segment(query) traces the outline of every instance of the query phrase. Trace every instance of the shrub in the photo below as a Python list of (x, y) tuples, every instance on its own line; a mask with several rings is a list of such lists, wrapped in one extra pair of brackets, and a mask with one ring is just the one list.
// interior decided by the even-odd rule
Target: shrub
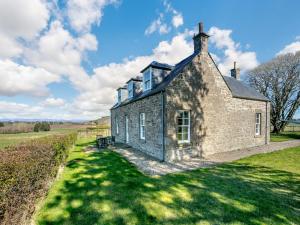
[(76, 132), (71, 134), (51, 136), (40, 138), (15, 146), (8, 147), (0, 152), (0, 224), (22, 224), (30, 219), (31, 216), (35, 209), (35, 203), (36, 199), (44, 195), (48, 188), (49, 181), (55, 177), (59, 167), (65, 160), (68, 154), (68, 150), (75, 142), (77, 136)]
[(38, 124), (37, 122), (34, 126), (34, 130), (33, 128), (34, 132), (39, 132), (40, 130), (41, 123), (38, 122)]
[(34, 126), (34, 132), (45, 131), (50, 131), (50, 124), (47, 122), (37, 122)]
[(3, 134), (10, 134), (25, 133), (32, 132), (33, 130), (33, 125), (29, 123), (5, 123), (7, 124), (3, 127), (0, 126), (0, 133)]

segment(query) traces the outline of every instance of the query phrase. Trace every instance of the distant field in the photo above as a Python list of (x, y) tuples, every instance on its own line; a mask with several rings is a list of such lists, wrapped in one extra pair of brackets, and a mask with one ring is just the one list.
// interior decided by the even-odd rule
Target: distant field
[(21, 143), (21, 142), (36, 138), (48, 136), (48, 135), (61, 134), (74, 131), (77, 129), (63, 128), (58, 128), (47, 132), (31, 132), (27, 133), (11, 134), (0, 134), (0, 149), (2, 149), (7, 146)]

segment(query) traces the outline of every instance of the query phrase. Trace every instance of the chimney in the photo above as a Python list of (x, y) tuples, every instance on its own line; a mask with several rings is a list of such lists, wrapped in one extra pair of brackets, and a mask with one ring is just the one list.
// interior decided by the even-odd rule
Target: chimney
[(198, 26), (199, 26), (199, 33), (193, 37), (194, 43), (194, 52), (198, 51), (201, 52), (208, 52), (208, 41), (209, 35), (207, 35), (204, 31), (203, 24), (201, 21)]
[(231, 77), (236, 79), (239, 80), (240, 80), (240, 69), (238, 68), (236, 68), (236, 62), (234, 62), (234, 67), (235, 68), (231, 69)]

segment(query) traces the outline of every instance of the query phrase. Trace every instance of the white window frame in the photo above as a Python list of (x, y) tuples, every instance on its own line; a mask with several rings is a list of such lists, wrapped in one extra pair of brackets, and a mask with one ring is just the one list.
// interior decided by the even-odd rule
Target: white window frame
[(261, 113), (255, 113), (255, 135), (257, 136), (261, 135)]
[[(188, 110), (179, 110), (177, 113), (176, 123), (177, 125), (177, 135), (176, 133), (177, 140), (179, 144), (188, 143), (190, 143), (190, 111)], [(179, 127), (186, 128), (187, 126), (188, 130), (187, 128), (188, 135), (186, 141), (184, 138), (183, 140), (183, 136), (182, 134), (184, 133), (181, 133), (181, 135), (182, 139), (178, 139), (179, 133)], [(178, 123), (178, 119), (180, 114), (183, 113), (183, 115), (185, 111), (186, 112), (188, 113), (188, 117), (182, 117), (183, 122), (182, 123), (180, 126)], [(188, 120), (188, 123), (186, 124), (184, 124), (184, 120)]]
[(128, 84), (128, 99), (132, 98), (133, 96), (133, 88), (134, 90), (133, 85), (134, 87), (133, 81), (130, 81)]
[(115, 120), (116, 126), (116, 134), (119, 134), (119, 127), (118, 118), (116, 116)]
[(140, 133), (140, 139), (145, 140), (145, 113), (140, 113), (139, 117)]
[[(145, 72), (144, 70), (143, 77), (143, 91), (147, 91), (152, 89), (152, 67), (149, 67)], [(149, 72), (150, 73), (149, 82), (150, 84), (148, 88), (146, 88), (146, 85), (145, 74)]]
[(129, 121), (128, 116), (125, 116), (125, 139), (126, 143), (129, 143)]

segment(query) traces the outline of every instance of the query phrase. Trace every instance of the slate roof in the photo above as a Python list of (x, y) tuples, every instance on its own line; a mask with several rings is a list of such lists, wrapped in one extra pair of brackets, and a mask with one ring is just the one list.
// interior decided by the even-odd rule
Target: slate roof
[(142, 73), (147, 69), (150, 67), (159, 68), (169, 70), (171, 70), (175, 67), (165, 63), (160, 63), (156, 61), (152, 61), (148, 66), (144, 68), (141, 72)]
[(240, 81), (239, 81), (234, 78), (227, 76), (223, 76), (224, 79), (227, 85), (231, 91), (233, 96), (234, 97), (248, 99), (252, 100), (269, 101), (265, 96), (261, 94), (257, 91), (256, 90)]
[[(188, 63), (190, 63), (199, 52), (199, 51), (194, 52), (194, 53), (175, 65), (171, 71), (163, 81), (153, 89), (143, 92), (140, 93), (133, 97), (134, 98), (127, 99), (120, 104), (116, 103), (112, 108), (113, 109), (133, 102), (144, 98), (158, 93), (164, 90), (168, 85), (184, 68)], [(254, 89), (231, 77), (221, 75), (224, 79), (225, 82), (232, 93), (233, 97), (254, 100), (265, 101), (269, 101), (268, 99)], [(150, 66), (147, 66), (143, 71)], [(161, 63), (158, 64), (162, 65)], [(164, 64), (167, 65), (169, 64)]]

